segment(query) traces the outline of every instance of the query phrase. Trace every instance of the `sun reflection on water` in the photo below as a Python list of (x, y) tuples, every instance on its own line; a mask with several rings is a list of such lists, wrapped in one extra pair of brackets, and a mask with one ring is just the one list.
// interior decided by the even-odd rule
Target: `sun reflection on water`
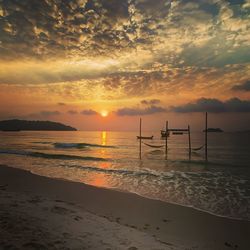
[(88, 184), (95, 186), (102, 187), (109, 187), (109, 186), (107, 182), (107, 178), (105, 174), (101, 173), (96, 173), (94, 174), (89, 176), (89, 179)]
[(107, 132), (106, 131), (102, 131), (101, 134), (101, 144), (104, 146), (108, 145), (107, 144)]

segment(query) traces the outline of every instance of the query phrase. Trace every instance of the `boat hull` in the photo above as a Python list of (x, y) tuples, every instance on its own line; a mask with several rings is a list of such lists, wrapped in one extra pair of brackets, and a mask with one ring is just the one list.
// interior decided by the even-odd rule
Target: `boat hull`
[(144, 136), (137, 136), (137, 139), (152, 140), (153, 138), (153, 136), (146, 137)]

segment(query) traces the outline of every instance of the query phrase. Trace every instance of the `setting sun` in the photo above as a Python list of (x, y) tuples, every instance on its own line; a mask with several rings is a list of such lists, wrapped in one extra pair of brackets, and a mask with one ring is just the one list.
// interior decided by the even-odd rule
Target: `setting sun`
[(104, 110), (100, 112), (100, 113), (102, 117), (107, 117), (108, 115), (108, 111)]

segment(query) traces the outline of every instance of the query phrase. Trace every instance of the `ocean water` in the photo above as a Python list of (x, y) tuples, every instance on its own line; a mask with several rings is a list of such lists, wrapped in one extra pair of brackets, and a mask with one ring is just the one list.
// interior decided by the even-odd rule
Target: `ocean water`
[[(142, 144), (142, 160), (139, 159), (139, 143), (136, 138), (137, 132), (84, 132), (80, 131), (68, 132), (26, 131), (24, 132), (0, 132), (0, 164), (4, 164), (9, 166), (28, 170), (35, 174), (85, 183), (90, 185), (136, 193), (142, 196), (191, 207), (221, 216), (246, 220), (250, 220), (250, 133), (208, 133), (208, 162), (204, 162), (204, 149), (192, 152), (190, 160), (188, 152), (188, 135), (171, 135), (168, 140), (168, 155), (165, 154), (165, 148), (152, 148)], [(204, 133), (191, 133), (192, 147), (196, 148), (204, 144)], [(160, 138), (160, 132), (156, 131), (145, 135), (153, 134), (155, 139), (145, 142), (156, 145), (164, 145), (165, 141)]]

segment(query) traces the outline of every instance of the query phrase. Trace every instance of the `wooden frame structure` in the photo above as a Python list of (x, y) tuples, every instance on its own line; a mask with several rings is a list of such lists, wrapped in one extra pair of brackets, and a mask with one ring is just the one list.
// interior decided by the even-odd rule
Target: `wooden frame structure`
[[(167, 136), (165, 136), (165, 154), (167, 159), (168, 147), (168, 136), (169, 132), (176, 132), (187, 133), (188, 135), (189, 153), (189, 158), (191, 158), (191, 135), (190, 128), (189, 124), (188, 127), (186, 129), (174, 128), (169, 129), (168, 126), (168, 121), (166, 121), (166, 129), (165, 131)], [(139, 134), (139, 157), (141, 160), (142, 156), (142, 138), (141, 134), (142, 124), (142, 120), (140, 117)]]
[(139, 153), (140, 151), (139, 156), (141, 160), (141, 132), (142, 124), (142, 120), (140, 117), (140, 129), (139, 127), (140, 132), (140, 136), (139, 141), (140, 139), (139, 144), (139, 149), (140, 147)]
[[(184, 133), (188, 134), (188, 138), (189, 152), (189, 158), (191, 158), (191, 138), (190, 125), (187, 125), (189, 126), (185, 129), (186, 128), (170, 128), (169, 130), (168, 125), (168, 120), (166, 123), (166, 134), (168, 134), (170, 132), (178, 132), (176, 133), (180, 132), (181, 134)], [(165, 137), (166, 143), (166, 155), (167, 153), (167, 140), (168, 136)]]
[[(164, 136), (165, 140), (165, 152), (166, 158), (167, 160), (168, 146), (168, 136), (170, 132), (173, 132), (177, 134), (184, 134), (182, 133), (188, 134), (188, 139), (189, 159), (191, 159), (191, 150), (192, 152), (191, 145), (191, 137), (190, 126), (189, 124), (187, 128), (168, 128), (168, 121), (166, 121), (165, 130), (166, 136)], [(205, 116), (205, 131), (204, 129), (205, 135), (205, 145), (204, 143), (205, 149), (205, 161), (208, 161), (208, 135), (207, 137), (208, 130), (207, 132), (208, 126), (207, 127), (208, 121), (208, 114), (206, 111)], [(142, 152), (141, 154), (142, 148), (141, 130), (142, 128), (142, 120), (140, 117), (139, 135), (140, 133), (139, 146), (139, 157), (141, 160), (142, 156)], [(149, 144), (148, 146), (150, 146)]]
[(207, 161), (208, 160), (208, 156), (207, 143), (207, 135), (208, 131), (206, 130), (208, 129), (207, 122), (208, 124), (207, 115), (207, 111), (205, 114), (205, 160)]

